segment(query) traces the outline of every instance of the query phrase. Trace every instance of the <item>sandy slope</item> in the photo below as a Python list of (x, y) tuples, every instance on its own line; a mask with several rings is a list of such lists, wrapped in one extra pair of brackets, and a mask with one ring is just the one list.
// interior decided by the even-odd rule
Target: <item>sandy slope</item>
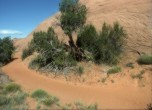
[(30, 92), (36, 89), (40, 88), (45, 90), (51, 94), (55, 95), (59, 97), (63, 103), (69, 103), (73, 102), (77, 100), (81, 100), (89, 104), (90, 103), (98, 103), (99, 107), (100, 108), (125, 109), (137, 109), (146, 108), (146, 105), (152, 101), (151, 96), (152, 98), (152, 92), (150, 88), (148, 87), (136, 87), (130, 84), (129, 86), (127, 85), (120, 86), (114, 85), (116, 84), (103, 87), (97, 86), (88, 86), (79, 84), (77, 85), (73, 85), (75, 84), (65, 82), (61, 80), (56, 80), (39, 74), (32, 70), (29, 70), (27, 67), (21, 60), (17, 54), (17, 59), (2, 68), (4, 72), (8, 74), (15, 82), (20, 84), (25, 90)]

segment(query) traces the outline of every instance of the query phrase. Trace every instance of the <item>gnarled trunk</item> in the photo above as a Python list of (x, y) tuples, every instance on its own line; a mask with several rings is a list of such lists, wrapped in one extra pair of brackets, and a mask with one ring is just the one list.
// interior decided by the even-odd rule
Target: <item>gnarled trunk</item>
[(77, 61), (82, 61), (83, 57), (82, 57), (84, 53), (81, 51), (80, 50), (75, 44), (71, 34), (67, 35), (69, 36), (69, 44), (71, 48), (71, 51)]

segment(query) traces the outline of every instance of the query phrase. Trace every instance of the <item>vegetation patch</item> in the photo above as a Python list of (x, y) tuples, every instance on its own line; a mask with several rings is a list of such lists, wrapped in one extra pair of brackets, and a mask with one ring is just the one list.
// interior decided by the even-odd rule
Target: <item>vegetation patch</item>
[(24, 60), (28, 55), (30, 55), (34, 52), (35, 52), (39, 54), (30, 62), (29, 67), (33, 69), (36, 69), (49, 72), (58, 72), (62, 71), (66, 68), (69, 68), (76, 65), (77, 62), (74, 59), (71, 53), (69, 52), (65, 49), (65, 45), (61, 42), (58, 39), (57, 35), (55, 33), (53, 28), (51, 27), (50, 27), (47, 32), (42, 32), (42, 31), (34, 33), (33, 36), (33, 38), (29, 45), (28, 49), (25, 49), (22, 54)]
[(1, 66), (6, 64), (12, 60), (12, 56), (15, 49), (13, 45), (13, 44), (12, 40), (8, 37), (6, 37), (2, 39), (0, 37), (0, 64)]
[(31, 94), (32, 97), (38, 100), (41, 99), (49, 97), (49, 94), (45, 91), (41, 89), (39, 89), (35, 91)]
[(42, 99), (43, 104), (47, 106), (50, 106), (54, 104), (58, 104), (59, 100), (58, 98), (54, 96), (52, 96)]
[(27, 103), (26, 105), (26, 100), (27, 94), (22, 91), (21, 90), (20, 86), (14, 83), (10, 83), (4, 82), (6, 83), (1, 85), (0, 83), (0, 109), (3, 110), (27, 110), (28, 108)]
[(28, 49), (24, 49), (22, 53), (22, 57), (21, 55), (22, 60), (26, 59), (28, 56), (32, 55), (33, 51), (30, 47)]
[(18, 91), (21, 91), (21, 87), (18, 85), (14, 83), (11, 83), (5, 86), (5, 92), (8, 93), (14, 92), (14, 93)]
[(79, 75), (81, 76), (84, 72), (84, 67), (82, 66), (77, 67), (77, 70), (76, 70)]
[(128, 63), (127, 62), (126, 67), (130, 67), (130, 68), (134, 69), (134, 65), (131, 61), (130, 63)]
[(97, 104), (90, 105), (86, 105), (81, 102), (82, 101), (78, 101), (76, 102), (75, 103), (75, 108), (78, 110), (98, 110), (98, 108)]
[(60, 101), (59, 100), (57, 97), (49, 95), (47, 92), (41, 89), (35, 91), (30, 95), (37, 100), (41, 103), (42, 103), (47, 106), (52, 106), (50, 105), (56, 104)]
[(88, 25), (83, 27), (83, 29), (79, 32), (77, 42), (77, 46), (92, 53), (94, 58), (93, 58), (95, 62), (99, 64), (104, 63), (109, 65), (113, 64), (117, 64), (119, 61), (119, 57), (122, 52), (123, 52), (123, 48), (124, 40), (126, 37), (126, 32), (121, 25), (117, 22), (115, 22), (113, 26), (109, 25), (105, 23), (103, 24), (102, 29), (99, 33), (98, 33), (93, 25)]
[(107, 73), (109, 74), (113, 74), (121, 72), (121, 68), (117, 66), (114, 67), (110, 69), (109, 69)]
[(146, 55), (148, 54), (140, 56), (138, 60), (137, 61), (139, 64), (150, 65), (152, 64), (152, 55)]
[(123, 52), (123, 48), (124, 40), (126, 36), (126, 33), (122, 26), (117, 22), (115, 22), (113, 26), (109, 25), (108, 26), (105, 22), (102, 27), (102, 31), (100, 31), (98, 40), (97, 40), (95, 47), (94, 58), (97, 64), (98, 63), (104, 63), (109, 65), (113, 64), (117, 64), (119, 61), (119, 57), (122, 52)]
[(86, 27), (85, 25), (81, 31), (80, 29), (80, 32), (78, 34), (77, 43), (76, 41), (77, 46), (90, 52), (93, 52), (94, 50), (94, 46), (96, 42), (98, 35), (98, 34), (95, 27), (92, 25), (86, 25)]

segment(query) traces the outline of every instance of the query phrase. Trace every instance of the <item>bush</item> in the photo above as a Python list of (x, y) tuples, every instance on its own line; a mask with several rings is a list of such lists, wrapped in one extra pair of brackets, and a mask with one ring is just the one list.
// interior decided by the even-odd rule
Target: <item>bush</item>
[(113, 27), (110, 27), (112, 26), (106, 24), (105, 22), (102, 28), (102, 31), (100, 32), (99, 37), (96, 43), (95, 44), (95, 49), (94, 47), (95, 53), (94, 52), (95, 61), (98, 63), (114, 64), (118, 63), (120, 54), (122, 53), (123, 46), (125, 35), (126, 37), (126, 34), (122, 26), (121, 27), (119, 23), (114, 23)]
[(50, 105), (56, 104), (60, 101), (59, 100), (58, 98), (54, 96), (52, 96), (42, 99), (43, 104), (47, 106), (52, 106)]
[(0, 106), (3, 106), (7, 104), (8, 102), (8, 100), (6, 96), (2, 95), (0, 95)]
[(71, 53), (67, 52), (66, 51), (64, 46), (63, 43), (58, 40), (57, 36), (54, 31), (53, 28), (49, 28), (47, 32), (40, 32), (34, 33), (33, 38), (30, 44), (32, 46), (33, 50), (37, 52), (38, 54), (38, 56), (36, 57), (30, 62), (29, 67), (33, 69), (37, 69), (50, 72), (55, 71), (60, 71), (67, 67), (75, 66), (76, 65), (76, 61), (74, 59), (72, 55), (71, 57)]
[(23, 60), (29, 56), (32, 55), (33, 51), (29, 48), (28, 49), (24, 49), (22, 53), (22, 57), (21, 55), (22, 60)]
[(84, 72), (84, 67), (80, 66), (77, 68), (77, 73), (81, 76)]
[(35, 91), (31, 94), (32, 97), (38, 100), (49, 97), (49, 94), (45, 91), (41, 89), (39, 89)]
[(82, 102), (78, 101), (76, 102), (75, 103), (76, 109), (79, 110), (98, 110), (98, 108), (97, 104), (93, 104), (88, 106), (89, 105), (84, 105)]
[(35, 91), (31, 94), (31, 96), (39, 101), (41, 102), (39, 103), (42, 103), (47, 106), (52, 106), (50, 105), (56, 104), (60, 101), (59, 100), (57, 97), (49, 95), (46, 91), (39, 89)]
[(7, 85), (3, 85), (4, 87), (0, 89), (0, 109), (3, 110), (27, 110), (28, 108), (26, 104), (25, 106), (26, 100), (26, 98), (27, 94), (22, 91), (21, 90), (19, 86), (13, 83), (11, 83)]
[(24, 103), (25, 99), (27, 95), (26, 93), (19, 91), (17, 92), (16, 92), (12, 98), (14, 98), (12, 99), (16, 101), (15, 102), (16, 104), (20, 104)]
[(138, 60), (139, 65), (140, 64), (151, 65), (152, 63), (152, 55), (144, 55), (140, 56), (140, 58)]
[(7, 93), (14, 92), (21, 91), (21, 87), (18, 85), (14, 83), (12, 83), (8, 84), (5, 88), (5, 92)]
[(11, 61), (12, 59), (12, 55), (15, 49), (13, 45), (13, 44), (12, 40), (8, 37), (6, 37), (2, 39), (0, 37), (0, 64), (5, 64)]
[(42, 55), (39, 55), (37, 56), (33, 59), (31, 61), (29, 65), (29, 68), (34, 69), (38, 69), (44, 66), (46, 61), (46, 58), (41, 56)]
[(115, 67), (114, 67), (110, 69), (109, 69), (107, 73), (109, 74), (113, 74), (121, 72), (121, 68), (117, 66)]
[(94, 46), (96, 42), (98, 35), (96, 29), (93, 25), (87, 25), (82, 28), (84, 29), (81, 29), (78, 35), (78, 38), (76, 43), (78, 47), (80, 47), (89, 51), (89, 52), (93, 52), (94, 50)]
[(127, 67), (129, 67), (133, 69), (134, 68), (134, 64), (130, 62), (131, 63), (127, 63), (126, 66)]

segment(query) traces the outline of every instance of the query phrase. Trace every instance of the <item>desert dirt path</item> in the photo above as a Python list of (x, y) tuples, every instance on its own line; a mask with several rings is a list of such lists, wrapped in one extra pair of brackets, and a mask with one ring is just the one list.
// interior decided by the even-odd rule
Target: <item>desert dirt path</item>
[(22, 62), (20, 58), (18, 58), (2, 68), (3, 71), (13, 80), (17, 83), (21, 85), (27, 92), (31, 92), (34, 90), (39, 89), (43, 89), (47, 91), (47, 92), (60, 98), (62, 103), (70, 103), (74, 102), (78, 100), (82, 100), (84, 102), (88, 104), (95, 103), (97, 103), (99, 108), (101, 109), (105, 108), (112, 109), (141, 109), (146, 108), (146, 105), (151, 102), (151, 93), (150, 89), (131, 86), (125, 86), (121, 87), (117, 86), (107, 86), (103, 87), (95, 86), (79, 85), (69, 84), (66, 82), (58, 80), (53, 79), (46, 76), (41, 75), (32, 70), (29, 70), (27, 66)]

